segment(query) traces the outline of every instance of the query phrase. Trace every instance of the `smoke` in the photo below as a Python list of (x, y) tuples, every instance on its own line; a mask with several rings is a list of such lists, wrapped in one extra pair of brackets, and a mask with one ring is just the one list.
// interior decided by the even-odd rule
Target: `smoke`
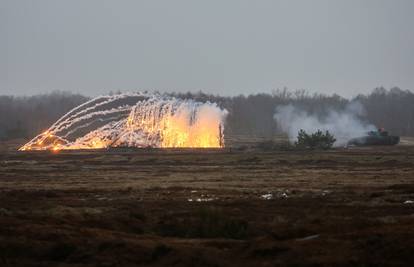
[(134, 93), (136, 94), (121, 94), (113, 96), (102, 96), (91, 100), (75, 108), (63, 116), (46, 131), (40, 134), (23, 146), (19, 150), (39, 150), (82, 149), (116, 147), (122, 146), (133, 147), (223, 147), (223, 140), (224, 122), (228, 112), (220, 108), (214, 103), (207, 102), (203, 103), (190, 100), (185, 100), (158, 94)]
[(367, 123), (359, 118), (364, 115), (364, 110), (362, 106), (359, 102), (350, 102), (343, 111), (338, 111), (331, 109), (327, 110), (322, 116), (317, 116), (291, 104), (277, 107), (274, 116), (278, 126), (283, 132), (287, 133), (290, 141), (296, 140), (298, 132), (302, 129), (309, 133), (317, 132), (317, 130), (328, 131), (335, 136), (337, 140), (334, 145), (339, 146), (345, 145), (349, 139), (365, 135), (369, 131), (377, 129), (374, 125)]

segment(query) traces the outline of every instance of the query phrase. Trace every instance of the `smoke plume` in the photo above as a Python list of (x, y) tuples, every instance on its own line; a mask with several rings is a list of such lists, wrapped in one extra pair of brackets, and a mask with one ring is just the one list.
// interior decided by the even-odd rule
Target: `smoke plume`
[(135, 93), (133, 94), (122, 94), (111, 96), (102, 96), (91, 100), (75, 108), (63, 116), (46, 131), (40, 134), (23, 146), (20, 150), (41, 150), (82, 149), (118, 147), (223, 147), (223, 138), (224, 122), (228, 112), (220, 108), (214, 103), (207, 102), (203, 103), (190, 100), (185, 100), (158, 94)]
[(278, 126), (283, 132), (287, 133), (290, 141), (296, 140), (298, 132), (302, 129), (309, 133), (317, 132), (317, 130), (328, 131), (335, 136), (337, 140), (333, 146), (341, 146), (346, 144), (349, 139), (365, 135), (369, 131), (377, 129), (374, 125), (364, 122), (361, 118), (364, 114), (364, 110), (362, 106), (359, 102), (351, 102), (343, 110), (339, 111), (331, 109), (326, 111), (322, 116), (317, 116), (291, 104), (277, 107), (274, 116), (274, 118)]

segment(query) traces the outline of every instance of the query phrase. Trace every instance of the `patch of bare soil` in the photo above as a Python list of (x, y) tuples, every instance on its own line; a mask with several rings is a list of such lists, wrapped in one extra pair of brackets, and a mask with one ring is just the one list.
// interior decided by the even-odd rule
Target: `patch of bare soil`
[(341, 149), (329, 151), (270, 151), (201, 150), (119, 149), (101, 151), (43, 152), (22, 153), (9, 151), (0, 154), (0, 266), (411, 266), (414, 259), (414, 147), (408, 146)]

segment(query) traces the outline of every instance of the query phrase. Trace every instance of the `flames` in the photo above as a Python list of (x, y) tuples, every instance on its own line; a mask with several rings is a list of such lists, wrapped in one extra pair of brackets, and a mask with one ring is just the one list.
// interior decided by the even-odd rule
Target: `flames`
[(212, 147), (223, 147), (223, 141), (222, 125), (223, 115), (223, 111), (215, 105), (209, 103), (205, 104), (198, 103), (191, 101), (177, 102), (168, 100), (166, 101), (151, 101), (147, 103), (135, 106), (131, 112), (127, 120), (127, 126), (128, 132), (142, 131), (151, 136), (159, 137), (159, 143), (155, 145), (164, 148), (175, 147), (201, 147), (205, 148)]
[[(64, 149), (98, 149), (112, 147), (149, 147), (172, 148), (219, 148), (224, 146), (223, 137), (223, 126), (227, 111), (220, 108), (214, 103), (207, 102), (203, 103), (190, 100), (185, 100), (157, 95), (135, 94), (131, 95), (121, 95), (100, 97), (78, 107), (71, 111), (60, 119), (46, 131), (37, 136), (20, 148), (21, 151), (30, 150), (47, 150), (58, 151)], [(134, 99), (138, 99), (134, 104), (130, 104)]]

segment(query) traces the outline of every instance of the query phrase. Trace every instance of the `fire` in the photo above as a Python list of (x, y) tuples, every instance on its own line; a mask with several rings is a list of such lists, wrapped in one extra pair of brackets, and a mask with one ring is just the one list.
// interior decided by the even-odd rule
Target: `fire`
[[(48, 150), (57, 151), (67, 149), (97, 149), (121, 146), (134, 147), (187, 148), (219, 148), (224, 146), (223, 137), (223, 127), (227, 111), (221, 109), (214, 103), (202, 103), (189, 100), (184, 100), (157, 95), (145, 96), (141, 94), (141, 98), (134, 106), (121, 105), (102, 110), (103, 106), (114, 103), (123, 97), (117, 96), (100, 97), (104, 100), (99, 102), (99, 98), (90, 101), (73, 110), (61, 118), (47, 130), (19, 149), (22, 150)], [(85, 129), (101, 122), (105, 122), (100, 126), (85, 133)], [(69, 139), (78, 132), (82, 133), (74, 139)], [(112, 115), (114, 114), (124, 114), (128, 112), (126, 117)]]
[(220, 117), (221, 113), (216, 109), (210, 109), (205, 106), (200, 106), (196, 114), (190, 109), (188, 105), (184, 103), (176, 108), (175, 112), (171, 112), (170, 107), (161, 108), (159, 114), (157, 111), (146, 117), (138, 105), (131, 113), (127, 120), (127, 127), (130, 131), (141, 130), (152, 136), (159, 136), (160, 142), (159, 147), (168, 148), (174, 147), (203, 148), (218, 148), (223, 146), (222, 133)]

